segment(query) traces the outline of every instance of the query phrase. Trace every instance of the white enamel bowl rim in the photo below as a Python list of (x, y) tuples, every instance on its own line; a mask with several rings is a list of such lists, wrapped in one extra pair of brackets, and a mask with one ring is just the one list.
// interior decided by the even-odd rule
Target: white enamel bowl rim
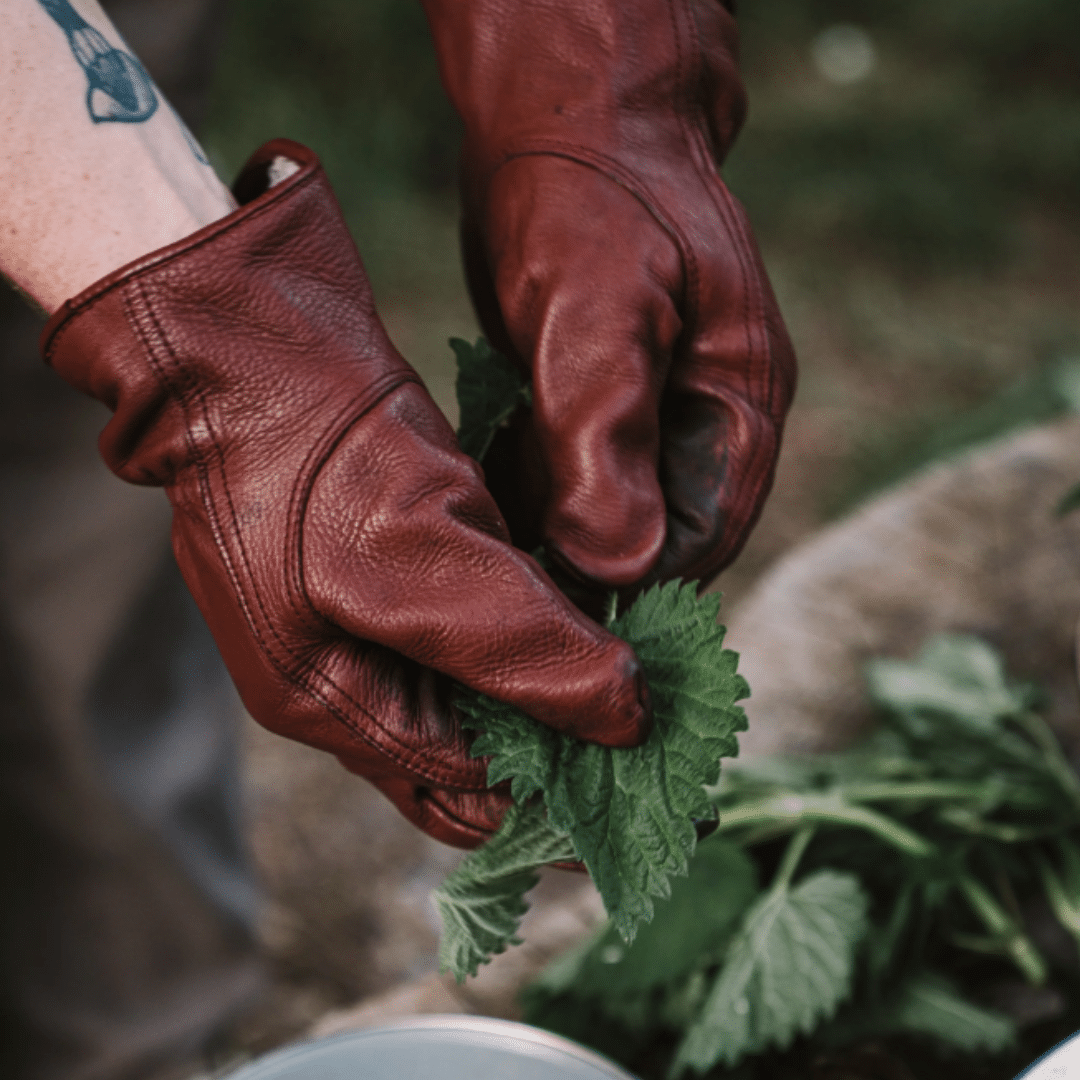
[[(415, 1031), (445, 1032), (456, 1043), (467, 1042), (479, 1048), (489, 1047), (513, 1051), (558, 1065), (560, 1057), (593, 1068), (597, 1080), (633, 1080), (632, 1076), (601, 1055), (565, 1038), (525, 1024), (502, 1019), (454, 1014), (450, 1015), (423, 1015), (404, 1018), (385, 1025), (311, 1040), (289, 1046), (245, 1065), (227, 1075), (224, 1080), (272, 1080), (293, 1080), (289, 1073), (268, 1072), (294, 1063), (299, 1066), (328, 1048), (353, 1043), (360, 1047), (364, 1042), (400, 1032)], [(294, 1080), (304, 1080), (298, 1073)]]

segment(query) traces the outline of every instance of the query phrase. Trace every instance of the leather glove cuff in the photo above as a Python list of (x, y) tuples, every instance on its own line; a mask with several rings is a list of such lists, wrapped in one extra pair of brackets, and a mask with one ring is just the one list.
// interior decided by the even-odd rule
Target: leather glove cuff
[[(479, 761), (474, 769), (466, 754), (428, 759), (394, 734), (394, 704), (383, 702), (390, 719), (363, 716), (352, 693), (326, 660), (307, 655), (325, 636), (325, 621), (311, 604), (301, 553), (302, 532), (314, 483), (346, 432), (393, 391), (421, 381), (384, 338), (360, 262), (318, 161), (310, 151), (287, 140), (275, 140), (251, 157), (236, 183), (241, 209), (189, 237), (121, 268), (63, 305), (48, 322), (40, 341), (44, 359), (68, 382), (114, 410), (98, 442), (108, 467), (130, 483), (164, 486), (174, 509), (173, 544), (180, 568), (211, 629), (248, 711), (273, 730), (338, 754), (362, 770), (383, 757), (435, 783), (479, 790), (485, 786)], [(280, 155), (301, 163), (300, 172), (269, 189), (269, 164)]]
[[(118, 269), (60, 307), (42, 332), (43, 358), (69, 383), (106, 404), (115, 413), (101, 435), (99, 446), (107, 465), (125, 481), (174, 489), (193, 472), (204, 474), (213, 461), (239, 454), (267, 459), (288, 451), (291, 433), (307, 424), (332, 429), (334, 422), (327, 384), (340, 383), (346, 399), (334, 403), (354, 414), (403, 382), (421, 382), (411, 367), (390, 348), (365, 348), (380, 330), (367, 284), (336, 203), (312, 152), (284, 138), (267, 143), (249, 160), (235, 185), (241, 209), (185, 239)], [(279, 156), (298, 160), (306, 167), (270, 190), (269, 166)], [(331, 229), (336, 242), (325, 243)]]

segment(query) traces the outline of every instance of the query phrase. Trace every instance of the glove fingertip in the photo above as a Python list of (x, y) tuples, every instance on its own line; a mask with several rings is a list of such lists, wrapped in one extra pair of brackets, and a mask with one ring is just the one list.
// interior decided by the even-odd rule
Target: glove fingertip
[(587, 689), (582, 688), (566, 706), (537, 717), (549, 725), (572, 737), (614, 748), (632, 748), (643, 743), (651, 731), (653, 718), (650, 693), (641, 663), (629, 645), (613, 638), (613, 645), (606, 666), (605, 676)]
[(648, 737), (652, 728), (653, 718), (651, 698), (643, 669), (639, 660), (627, 645), (626, 651), (629, 655), (628, 668), (624, 686), (613, 702), (611, 710), (602, 729), (590, 735), (592, 739), (602, 745), (618, 748), (631, 748), (641, 745)]

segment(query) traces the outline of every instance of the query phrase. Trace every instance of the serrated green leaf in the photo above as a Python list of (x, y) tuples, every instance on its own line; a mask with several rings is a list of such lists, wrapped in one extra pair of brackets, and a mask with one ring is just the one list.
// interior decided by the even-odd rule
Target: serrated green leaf
[(635, 648), (650, 686), (655, 722), (650, 738), (639, 749), (615, 750), (557, 735), (523, 713), (467, 688), (457, 699), (467, 726), (482, 729), (472, 753), (491, 756), (488, 778), (492, 784), (513, 776), (512, 790), (517, 800), (542, 791), (552, 828), (569, 835), (599, 889), (610, 918), (626, 942), (631, 942), (638, 924), (652, 918), (655, 899), (670, 896), (670, 877), (685, 874), (697, 840), (693, 819), (709, 817), (712, 809), (704, 787), (717, 782), (721, 757), (737, 754), (736, 732), (745, 729), (745, 714), (735, 703), (749, 695), (746, 683), (735, 671), (737, 655), (722, 648), (725, 629), (717, 624), (719, 596), (697, 597), (695, 585), (672, 582), (645, 592), (610, 628)]
[(449, 342), (456, 356), (458, 369), (456, 390), (460, 413), (458, 440), (462, 450), (477, 461), (482, 461), (498, 428), (509, 419), (520, 405), (531, 403), (531, 394), (524, 376), (509, 359), (491, 348), (485, 339), (480, 337), (473, 346), (463, 339), (453, 338)]
[(538, 881), (537, 868), (544, 864), (573, 858), (573, 850), (567, 838), (552, 829), (541, 807), (534, 803), (511, 807), (498, 830), (481, 848), (469, 853), (433, 894), (443, 925), (439, 956), (440, 971), (450, 971), (460, 983), (468, 975), (475, 975), (479, 965), (517, 942), (515, 935), (527, 907), (524, 896)]
[(688, 1029), (671, 1070), (676, 1077), (689, 1068), (702, 1074), (718, 1063), (732, 1067), (746, 1056), (773, 1046), (785, 1049), (798, 1034), (810, 1034), (821, 1021), (831, 1016), (850, 992), (857, 947), (866, 931), (868, 899), (855, 876), (823, 869), (796, 885), (773, 888), (749, 910), (697, 1021)]
[(492, 785), (511, 779), (511, 793), (515, 802), (522, 802), (538, 792), (547, 791), (554, 783), (555, 767), (565, 740), (554, 730), (533, 721), (516, 708), (463, 687), (455, 700), (455, 705), (464, 716), (464, 726), (478, 728), (479, 732), (472, 745), (472, 756), (491, 756), (487, 778)]

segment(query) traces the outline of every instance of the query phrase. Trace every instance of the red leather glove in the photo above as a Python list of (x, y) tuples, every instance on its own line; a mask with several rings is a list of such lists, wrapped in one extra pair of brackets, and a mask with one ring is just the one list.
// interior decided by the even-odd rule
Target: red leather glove
[(659, 578), (710, 579), (740, 551), (771, 485), (784, 417), (796, 383), (793, 353), (743, 210), (720, 179), (719, 166), (743, 122), (746, 101), (736, 66), (737, 34), (733, 18), (718, 0), (424, 0), (448, 92), (466, 125), (463, 159), (463, 248), (473, 299), (489, 340), (531, 372), (534, 406), (484, 458), (488, 481), (518, 543), (529, 550), (542, 540), (555, 559), (588, 583), (633, 591)]
[[(614, 746), (635, 745), (648, 731), (648, 707), (638, 662), (629, 647), (577, 613), (532, 560), (516, 549), (474, 463), (460, 452), (453, 433), (410, 366), (396, 353), (377, 318), (364, 271), (315, 155), (282, 139), (257, 152), (236, 183), (242, 209), (184, 240), (119, 270), (62, 306), (41, 339), (44, 357), (65, 379), (115, 410), (99, 442), (108, 466), (129, 482), (165, 486), (174, 509), (173, 541), (178, 562), (252, 716), (272, 730), (336, 754), (347, 767), (373, 781), (418, 826), (447, 843), (474, 847), (497, 825), (508, 799), (485, 788), (486, 763), (471, 758), (450, 703), (451, 677), (519, 707), (561, 731)], [(300, 171), (268, 190), (268, 166), (279, 155), (301, 163)]]

